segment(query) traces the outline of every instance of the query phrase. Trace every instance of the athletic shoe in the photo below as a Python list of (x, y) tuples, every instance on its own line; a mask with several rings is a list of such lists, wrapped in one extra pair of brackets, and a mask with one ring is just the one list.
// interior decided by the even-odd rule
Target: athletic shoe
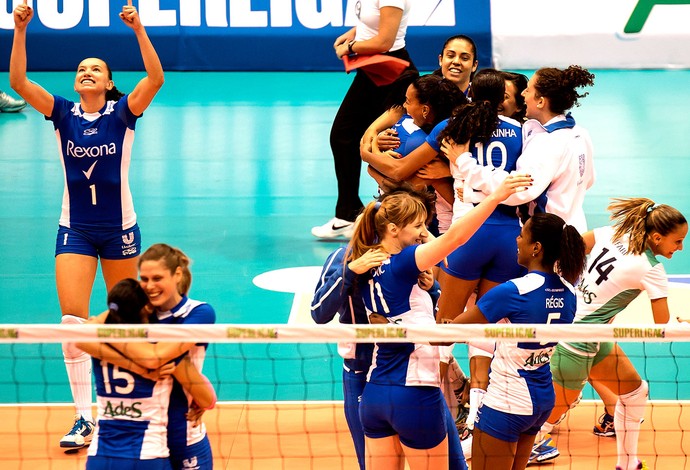
[(13, 98), (4, 92), (0, 91), (0, 112), (11, 113), (18, 112), (25, 108), (28, 104), (22, 99), (17, 99)]
[(80, 415), (78, 414), (74, 416), (75, 421), (72, 428), (60, 441), (60, 447), (76, 449), (88, 446), (92, 439), (95, 429), (95, 423), (92, 422), (85, 419)]
[(556, 458), (561, 454), (556, 447), (551, 445), (553, 442), (549, 434), (545, 434), (542, 439), (534, 444), (527, 465), (542, 463)]
[(318, 238), (329, 239), (340, 237), (351, 238), (355, 223), (334, 217), (325, 224), (320, 226), (313, 227), (311, 230), (312, 235)]
[[(635, 468), (638, 470), (649, 470), (649, 468), (646, 463), (645, 461), (638, 461), (638, 466)], [(621, 467), (617, 466), (616, 469), (617, 470), (622, 470)]]
[(615, 437), (616, 435), (614, 424), (614, 417), (606, 412), (599, 418), (599, 424), (595, 425), (593, 429), (593, 433), (598, 436), (603, 437)]

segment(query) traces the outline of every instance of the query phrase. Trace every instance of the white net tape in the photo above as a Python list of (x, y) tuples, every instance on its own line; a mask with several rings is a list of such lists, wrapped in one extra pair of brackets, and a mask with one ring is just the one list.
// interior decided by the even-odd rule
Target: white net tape
[(600, 325), (580, 324), (556, 325), (539, 324), (405, 325), (303, 325), (267, 324), (162, 325), (158, 324), (138, 325), (102, 325), (8, 324), (0, 325), (0, 344), (23, 343), (56, 343), (74, 341), (126, 342), (137, 341), (155, 341), (234, 343), (298, 343), (373, 342), (460, 342), (482, 340), (541, 342), (568, 341), (601, 342), (661, 342), (690, 341), (690, 324), (674, 323), (661, 325), (619, 324)]

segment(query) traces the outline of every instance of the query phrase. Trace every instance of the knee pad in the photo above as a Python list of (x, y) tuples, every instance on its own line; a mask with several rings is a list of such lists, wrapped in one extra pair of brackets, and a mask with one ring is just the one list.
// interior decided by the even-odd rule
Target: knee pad
[(568, 408), (558, 419), (555, 423), (550, 424), (551, 427), (555, 426), (561, 423), (565, 418), (570, 410), (574, 409), (580, 402), (582, 400), (583, 394), (581, 390), (576, 400), (568, 406)]
[(640, 386), (635, 390), (627, 394), (621, 395), (619, 397), (619, 402), (623, 407), (616, 406), (616, 414), (624, 412), (626, 421), (636, 422), (640, 422), (644, 416), (645, 407), (649, 390), (648, 383), (643, 379)]
[[(66, 362), (79, 362), (89, 360), (89, 356), (84, 352), (75, 346), (74, 343), (62, 343), (62, 350), (64, 358)], [(61, 321), (61, 325), (78, 324), (85, 324), (86, 319), (72, 315), (63, 315)]]

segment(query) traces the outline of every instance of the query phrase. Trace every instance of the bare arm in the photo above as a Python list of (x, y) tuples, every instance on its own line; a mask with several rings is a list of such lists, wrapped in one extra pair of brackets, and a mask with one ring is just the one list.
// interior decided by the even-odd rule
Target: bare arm
[(660, 324), (668, 323), (670, 319), (670, 313), (667, 298), (667, 297), (650, 300), (651, 304), (651, 307), (655, 323)]
[(123, 10), (119, 15), (125, 25), (133, 29), (139, 45), (140, 50), (147, 76), (140, 80), (134, 89), (129, 95), (128, 100), (129, 109), (134, 115), (138, 116), (142, 114), (150, 104), (158, 91), (162, 86), (164, 82), (164, 72), (158, 56), (141, 22), (136, 8), (132, 5), (132, 1), (128, 0), (127, 5), (123, 6)]
[(466, 242), (484, 222), (498, 205), (509, 196), (514, 193), (523, 190), (531, 184), (531, 177), (524, 175), (509, 175), (502, 183), (497, 190), (487, 197), (463, 217), (455, 221), (443, 235), (418, 247), (415, 252), (415, 256), (418, 269), (422, 271), (430, 268), (442, 260), (458, 247)]
[(163, 342), (161, 343), (112, 343), (112, 347), (116, 349), (122, 354), (132, 359), (142, 366), (148, 369), (155, 369), (171, 361), (189, 351), (196, 343), (173, 343)]
[(13, 13), (15, 25), (12, 49), (10, 58), (9, 73), (10, 86), (29, 104), (42, 114), (46, 116), (51, 116), (54, 105), (54, 100), (53, 96), (40, 86), (30, 81), (27, 76), (26, 30), (28, 25), (32, 18), (34, 13), (33, 9), (27, 5), (27, 0), (24, 0), (23, 3), (18, 5), (15, 9)]
[(403, 116), (404, 112), (403, 108), (397, 106), (387, 110), (380, 116), (368, 127), (360, 141), (360, 153), (368, 152), (372, 152), (372, 143), (379, 133), (390, 128)]
[(437, 153), (428, 143), (424, 143), (411, 152), (404, 158), (394, 158), (386, 154), (370, 152), (366, 154), (362, 154), (362, 159), (382, 174), (396, 181), (403, 181), (408, 179), (414, 175), (418, 170), (436, 157)]
[[(378, 34), (372, 38), (362, 41), (358, 41), (352, 50), (358, 54), (377, 54), (387, 52), (393, 46), (403, 14), (403, 10), (399, 8), (390, 6), (385, 6), (380, 9), (380, 17)], [(336, 54), (339, 58), (349, 53), (348, 44), (356, 35), (352, 34), (347, 41), (344, 41), (339, 44), (337, 39), (335, 45)], [(347, 33), (354, 32), (354, 28)]]
[(472, 307), (465, 311), (461, 313), (453, 319), (452, 323), (459, 324), (484, 324), (489, 323), (487, 319), (476, 305), (473, 305)]
[(187, 354), (177, 366), (173, 375), (183, 387), (192, 397), (195, 403), (203, 410), (210, 409), (215, 405), (217, 397), (214, 388), (206, 377), (202, 374), (198, 370), (191, 361)]

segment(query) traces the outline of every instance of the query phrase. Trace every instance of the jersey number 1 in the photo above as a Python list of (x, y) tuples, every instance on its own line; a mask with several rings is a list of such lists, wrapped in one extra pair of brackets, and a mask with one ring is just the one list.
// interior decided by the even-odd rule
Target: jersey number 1
[(91, 190), (91, 197), (92, 205), (97, 205), (96, 190), (96, 186), (95, 184), (91, 184), (89, 187)]

